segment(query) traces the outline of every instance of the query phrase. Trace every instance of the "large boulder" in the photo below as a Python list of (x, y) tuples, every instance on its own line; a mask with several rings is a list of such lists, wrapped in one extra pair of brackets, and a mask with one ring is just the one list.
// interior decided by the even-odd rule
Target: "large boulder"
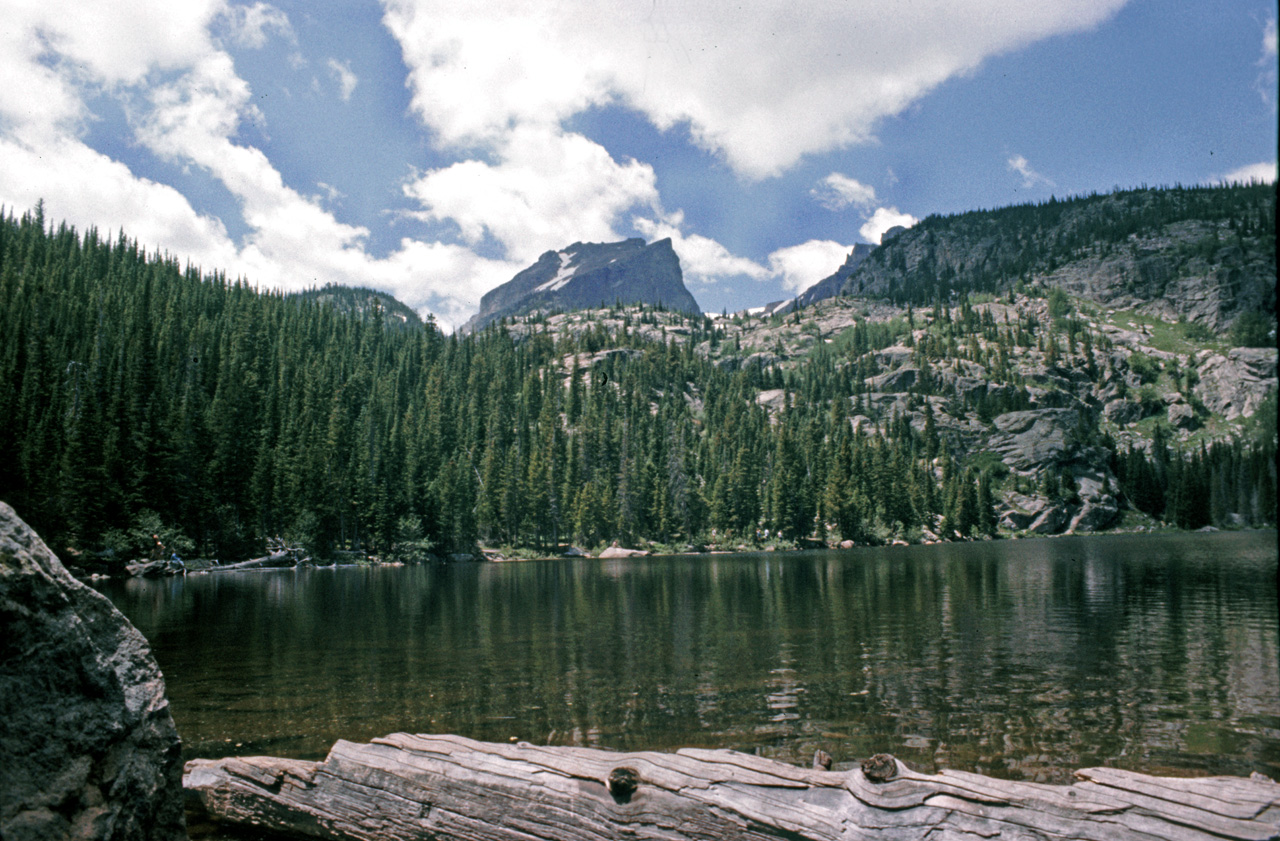
[(185, 838), (180, 743), (164, 691), (163, 678), (144, 638), (103, 596), (76, 581), (43, 542), (7, 504), (0, 502), (0, 695), (0, 837), (7, 841), (98, 841), (178, 841)]

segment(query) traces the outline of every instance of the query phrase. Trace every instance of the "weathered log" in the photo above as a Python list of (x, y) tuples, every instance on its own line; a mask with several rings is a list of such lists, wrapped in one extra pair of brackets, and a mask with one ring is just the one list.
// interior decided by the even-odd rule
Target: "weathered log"
[(219, 571), (230, 571), (261, 568), (284, 568), (296, 566), (298, 561), (292, 552), (284, 550), (272, 552), (267, 556), (236, 563), (210, 567), (208, 571), (212, 572)]
[(886, 783), (871, 782), (860, 767), (847, 771), (801, 768), (729, 750), (684, 749), (672, 754), (651, 752), (619, 753), (585, 748), (486, 743), (455, 736), (395, 734), (365, 745), (338, 741), (323, 762), (257, 757), (189, 761), (184, 782), (189, 795), (217, 821), (254, 825), (309, 839), (457, 839), (461, 841), (588, 841), (622, 839), (703, 840), (828, 839), (1091, 839), (1095, 841), (1229, 839), (1252, 841), (1280, 838), (1280, 785), (1265, 777), (1165, 778), (1105, 768), (1081, 769), (1070, 787), (1005, 781), (965, 772), (916, 773), (891, 757), (877, 758), (875, 776), (892, 776)]
[(125, 568), (128, 575), (135, 577), (155, 577), (179, 574), (183, 569), (166, 559), (158, 560), (137, 561), (127, 564)]

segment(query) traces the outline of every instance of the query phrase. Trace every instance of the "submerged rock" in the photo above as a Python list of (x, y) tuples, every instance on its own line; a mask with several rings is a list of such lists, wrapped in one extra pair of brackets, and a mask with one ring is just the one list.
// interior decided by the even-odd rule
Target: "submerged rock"
[(180, 743), (164, 692), (163, 678), (144, 637), (102, 595), (75, 580), (38, 536), (6, 504), (0, 503), (0, 660), (0, 837), (8, 841), (97, 841), (178, 841), (185, 838)]

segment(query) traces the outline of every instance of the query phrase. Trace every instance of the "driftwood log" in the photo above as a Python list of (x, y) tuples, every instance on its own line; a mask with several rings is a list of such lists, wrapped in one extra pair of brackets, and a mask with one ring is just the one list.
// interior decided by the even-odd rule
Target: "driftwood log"
[(258, 826), (298, 837), (332, 839), (464, 839), (468, 841), (595, 841), (599, 839), (707, 840), (828, 839), (1093, 839), (1097, 841), (1227, 839), (1258, 841), (1280, 837), (1280, 785), (1265, 777), (1167, 778), (1103, 768), (1082, 769), (1071, 786), (1011, 782), (953, 770), (930, 775), (913, 772), (894, 758), (881, 755), (850, 771), (826, 771), (819, 756), (811, 770), (728, 750), (685, 749), (674, 753), (618, 753), (586, 748), (485, 743), (454, 736), (395, 734), (365, 745), (338, 741), (323, 763), (262, 757), (190, 761), (183, 781), (189, 796), (217, 821)]
[(231, 571), (264, 568), (285, 568), (297, 566), (299, 561), (295, 554), (287, 550), (272, 551), (273, 552), (266, 556), (241, 562), (210, 567), (207, 571), (212, 572)]

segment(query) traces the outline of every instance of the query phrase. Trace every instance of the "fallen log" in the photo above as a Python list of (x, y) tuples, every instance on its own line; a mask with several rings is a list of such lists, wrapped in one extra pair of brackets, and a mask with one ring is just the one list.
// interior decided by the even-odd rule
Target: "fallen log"
[(456, 839), (460, 841), (597, 841), (640, 838), (667, 841), (877, 839), (1091, 839), (1095, 841), (1229, 839), (1256, 841), (1280, 838), (1280, 785), (1265, 777), (1165, 778), (1106, 768), (1082, 769), (1070, 787), (1007, 781), (964, 772), (916, 773), (891, 756), (880, 755), (849, 771), (825, 771), (826, 756), (815, 756), (815, 768), (803, 768), (728, 750), (683, 749), (673, 754), (478, 742), (457, 736), (395, 734), (364, 745), (339, 740), (322, 763), (256, 756), (187, 762), (184, 783), (189, 797), (220, 822), (252, 825), (302, 838), (343, 839)]
[(292, 552), (285, 550), (273, 552), (266, 556), (241, 562), (211, 567), (207, 570), (211, 572), (224, 571), (231, 571), (262, 568), (283, 568), (292, 567), (298, 565), (298, 560)]

